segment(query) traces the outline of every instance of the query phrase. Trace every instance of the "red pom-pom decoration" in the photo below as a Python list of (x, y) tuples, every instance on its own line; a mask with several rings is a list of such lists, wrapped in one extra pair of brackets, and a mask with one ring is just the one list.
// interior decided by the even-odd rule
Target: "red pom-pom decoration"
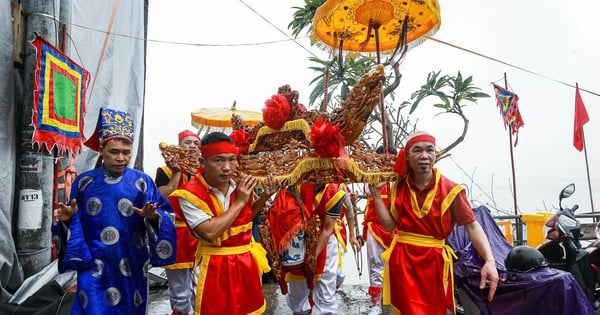
[(240, 154), (247, 154), (249, 149), (250, 144), (249, 139), (250, 141), (250, 133), (243, 129), (237, 129), (230, 134), (230, 138), (234, 141), (236, 146), (240, 149)]
[(280, 94), (276, 94), (269, 99), (265, 101), (265, 106), (262, 110), (263, 114), (263, 120), (264, 124), (273, 129), (277, 130), (281, 128), (289, 119), (291, 109), (288, 101), (286, 97)]
[(345, 150), (342, 136), (339, 129), (339, 125), (332, 125), (331, 122), (323, 122), (321, 118), (314, 123), (310, 133), (310, 136), (316, 156), (323, 158), (342, 157), (348, 156)]

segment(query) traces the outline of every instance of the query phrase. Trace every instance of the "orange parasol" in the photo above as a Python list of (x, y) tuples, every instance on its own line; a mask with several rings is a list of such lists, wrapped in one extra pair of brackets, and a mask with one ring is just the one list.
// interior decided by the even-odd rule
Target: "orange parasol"
[[(391, 52), (397, 49), (401, 43), (411, 48), (421, 43), (425, 37), (432, 35), (440, 28), (441, 20), (439, 5), (437, 0), (328, 0), (316, 10), (313, 20), (314, 33), (313, 40), (316, 44), (322, 43), (330, 47), (347, 51), (366, 52)], [(400, 42), (404, 27), (406, 29), (404, 43)]]
[(237, 110), (235, 101), (231, 108), (201, 108), (192, 112), (191, 115), (191, 122), (193, 126), (199, 129), (199, 133), (212, 131), (214, 129), (222, 131), (232, 127), (231, 119), (233, 114), (240, 116), (248, 127), (252, 127), (262, 122), (263, 117), (261, 112), (246, 110)]
[[(433, 35), (440, 28), (441, 20), (438, 0), (328, 0), (317, 9), (313, 19), (313, 42), (318, 45), (319, 41), (328, 46), (339, 50), (340, 57), (342, 50), (361, 52), (376, 52), (377, 64), (381, 63), (380, 52), (392, 51), (392, 58), (399, 50), (401, 59), (408, 49), (420, 44), (426, 35)], [(383, 142), (384, 148), (387, 148), (384, 110), (383, 91), (380, 97), (380, 101)]]

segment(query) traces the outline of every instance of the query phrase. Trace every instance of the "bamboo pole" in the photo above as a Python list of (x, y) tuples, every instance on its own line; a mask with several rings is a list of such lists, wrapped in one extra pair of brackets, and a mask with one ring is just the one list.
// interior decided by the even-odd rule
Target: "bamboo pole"
[[(510, 157), (511, 163), (512, 179), (513, 187), (513, 199), (515, 219), (515, 223), (517, 239), (517, 245), (523, 244), (523, 238), (520, 220), (518, 213), (517, 195), (516, 182), (516, 176), (514, 159), (513, 148), (513, 144), (511, 128), (510, 123), (509, 125), (508, 131), (509, 139)], [(504, 73), (504, 77), (505, 89), (509, 90), (508, 87), (506, 73)]]
[(583, 145), (584, 151), (585, 161), (587, 176), (588, 186), (590, 198), (591, 208), (591, 213), (595, 213), (592, 190), (591, 183), (591, 179), (590, 175), (588, 158), (587, 154), (587, 150), (583, 127), (581, 131), (582, 135)]

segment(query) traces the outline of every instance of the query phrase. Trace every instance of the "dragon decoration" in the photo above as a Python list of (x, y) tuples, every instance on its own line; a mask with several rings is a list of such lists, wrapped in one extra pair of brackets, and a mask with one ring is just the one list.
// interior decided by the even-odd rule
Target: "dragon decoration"
[[(234, 179), (239, 179), (244, 174), (250, 174), (257, 177), (260, 186), (268, 174), (291, 185), (300, 183), (315, 184), (323, 184), (337, 182), (372, 183), (380, 181), (382, 175), (392, 179), (397, 176), (393, 171), (394, 156), (378, 154), (366, 147), (363, 143), (356, 141), (363, 130), (371, 113), (378, 102), (385, 78), (382, 65), (378, 65), (373, 72), (365, 74), (353, 87), (341, 107), (335, 109), (332, 113), (308, 110), (298, 101), (299, 93), (288, 85), (279, 86), (276, 94), (266, 101), (263, 110), (263, 121), (250, 129), (240, 116), (233, 114), (231, 118), (233, 132), (230, 135), (240, 150), (239, 164)], [(161, 141), (159, 148), (163, 157), (178, 154), (181, 168), (189, 175), (195, 175), (199, 166), (197, 153)]]
[(285, 180), (289, 184), (307, 183), (316, 185), (337, 182), (372, 183), (380, 181), (382, 175), (394, 179), (393, 164), (395, 157), (389, 155), (376, 153), (357, 140), (374, 108), (378, 103), (385, 79), (382, 65), (378, 65), (373, 72), (365, 74), (353, 87), (345, 101), (331, 113), (308, 110), (298, 102), (299, 94), (288, 85), (284, 85), (278, 88), (277, 94), (266, 100), (263, 110), (263, 122), (251, 128), (246, 127), (242, 118), (233, 114), (231, 136), (242, 153), (239, 160), (238, 177), (244, 174), (250, 174), (258, 178), (260, 184), (265, 180), (268, 173), (280, 180)]
[[(353, 87), (345, 101), (331, 113), (309, 110), (298, 102), (299, 94), (288, 85), (279, 86), (276, 94), (266, 101), (263, 110), (263, 122), (251, 128), (247, 126), (240, 116), (233, 114), (231, 120), (233, 130), (230, 135), (240, 150), (239, 165), (233, 177), (236, 181), (245, 174), (251, 174), (257, 178), (260, 186), (266, 181), (268, 173), (288, 185), (305, 184), (317, 185), (331, 183), (375, 183), (380, 181), (383, 175), (393, 180), (397, 175), (393, 170), (395, 157), (388, 154), (378, 154), (357, 140), (364, 128), (370, 115), (378, 103), (385, 79), (382, 65), (378, 65), (373, 72), (365, 74)], [(302, 268), (307, 279), (307, 285), (312, 289), (314, 272), (317, 259), (316, 246), (320, 228), (319, 217), (314, 213), (306, 212), (297, 228), (306, 231), (306, 256), (302, 265), (292, 268), (281, 265), (280, 257), (290, 237), (296, 234), (295, 230), (283, 236), (276, 236), (269, 222), (275, 216), (282, 216), (286, 212), (298, 210), (285, 207), (271, 207), (268, 211), (264, 209), (259, 228), (260, 236), (274, 273), (279, 282), (283, 294), (288, 293), (284, 274), (293, 269)], [(174, 154), (179, 155), (180, 167), (188, 174), (195, 175), (198, 168), (198, 157), (194, 152), (182, 149), (178, 146), (162, 143), (158, 146), (165, 158)]]

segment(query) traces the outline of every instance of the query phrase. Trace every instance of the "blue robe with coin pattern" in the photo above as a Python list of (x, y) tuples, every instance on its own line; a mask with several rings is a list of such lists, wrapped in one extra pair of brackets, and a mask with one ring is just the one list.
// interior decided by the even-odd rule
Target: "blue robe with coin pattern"
[[(78, 210), (68, 223), (63, 225), (63, 236), (61, 249), (59, 255), (59, 271), (77, 270), (77, 295), (70, 314), (146, 314), (148, 291), (148, 266), (162, 266), (174, 263), (176, 250), (176, 237), (174, 224), (168, 214), (172, 210), (168, 202), (161, 194), (151, 178), (142, 172), (127, 167), (119, 178), (109, 177), (102, 166), (83, 173), (73, 183), (70, 199), (76, 199)], [(157, 223), (152, 224), (133, 211), (132, 205), (141, 209), (147, 201), (158, 204), (159, 219)]]

